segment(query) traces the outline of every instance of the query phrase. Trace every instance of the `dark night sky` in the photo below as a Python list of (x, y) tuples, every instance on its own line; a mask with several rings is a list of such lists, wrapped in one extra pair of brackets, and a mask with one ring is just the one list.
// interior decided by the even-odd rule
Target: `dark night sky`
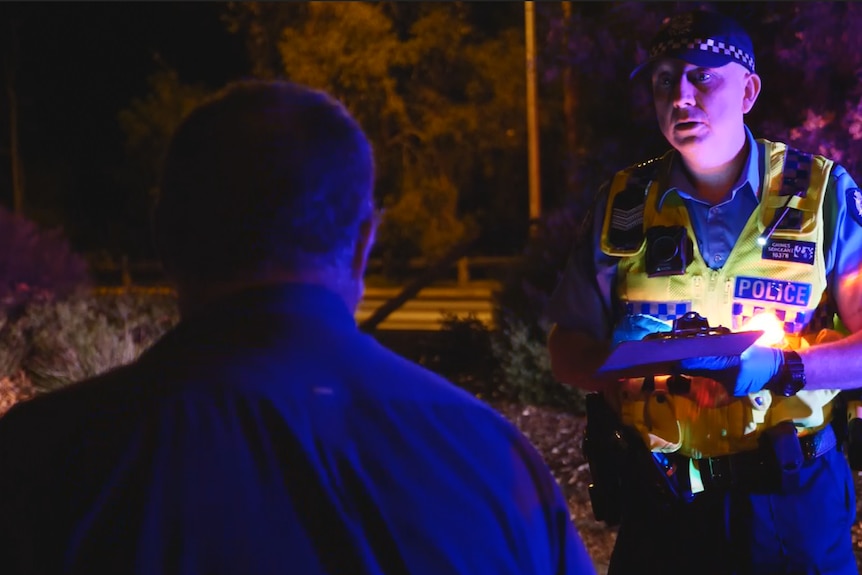
[[(11, 22), (18, 21), (18, 70), (19, 128), (28, 189), (48, 195), (39, 211), (50, 212), (50, 202), (61, 202), (68, 213), (71, 204), (78, 213), (98, 213), (100, 200), (98, 192), (84, 187), (110, 187), (105, 175), (122, 163), (124, 138), (116, 116), (133, 98), (147, 95), (147, 77), (157, 69), (155, 54), (178, 72), (183, 83), (201, 83), (213, 89), (248, 72), (242, 38), (230, 35), (218, 17), (225, 5), (213, 2), (30, 2), (26, 3), (0, 3), (0, 24), (4, 33)], [(0, 95), (0, 145), (5, 151), (0, 157), (0, 203), (11, 208), (11, 185), (8, 166), (8, 109), (5, 92)], [(3, 33), (3, 55), (9, 55), (9, 34)]]

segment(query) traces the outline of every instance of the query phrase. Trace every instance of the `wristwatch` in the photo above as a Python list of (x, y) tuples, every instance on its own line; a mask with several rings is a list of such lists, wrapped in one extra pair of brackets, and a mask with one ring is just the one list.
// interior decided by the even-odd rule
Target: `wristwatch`
[(803, 362), (797, 352), (790, 350), (783, 351), (784, 360), (781, 372), (768, 383), (766, 389), (778, 395), (786, 397), (791, 397), (804, 388), (806, 381)]

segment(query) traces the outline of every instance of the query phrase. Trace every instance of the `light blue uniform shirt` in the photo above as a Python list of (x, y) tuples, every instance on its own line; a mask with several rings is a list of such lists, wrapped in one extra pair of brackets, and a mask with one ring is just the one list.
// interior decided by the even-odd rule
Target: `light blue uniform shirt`
[(699, 249), (707, 265), (714, 270), (722, 267), (746, 223), (759, 202), (759, 190), (762, 179), (763, 164), (760, 160), (764, 152), (763, 146), (758, 145), (750, 131), (745, 129), (750, 151), (748, 158), (739, 178), (733, 187), (730, 198), (723, 202), (713, 206), (693, 196), (694, 187), (683, 170), (678, 156), (675, 156), (669, 177), (668, 187), (659, 200), (659, 208), (671, 193), (676, 193), (683, 199), (688, 211), (697, 240)]
[[(615, 289), (618, 258), (605, 255), (600, 248), (600, 237), (607, 199), (605, 192), (596, 204), (593, 216), (593, 232), (590, 238), (575, 246), (565, 270), (551, 298), (548, 310), (548, 319), (564, 328), (580, 331), (600, 340), (609, 340), (615, 317), (613, 311), (617, 303)], [(824, 245), (828, 291), (842, 322), (853, 332), (862, 330), (862, 193), (844, 168), (836, 164), (830, 174), (824, 208)], [(763, 148), (757, 144), (750, 130), (745, 127), (750, 151), (744, 167), (727, 200), (714, 206), (693, 197), (693, 187), (681, 167), (678, 154), (674, 156), (666, 188), (659, 202), (664, 202), (670, 194), (676, 193), (683, 199), (688, 210), (700, 252), (708, 265), (715, 270), (721, 268), (751, 214), (758, 207), (764, 167)]]

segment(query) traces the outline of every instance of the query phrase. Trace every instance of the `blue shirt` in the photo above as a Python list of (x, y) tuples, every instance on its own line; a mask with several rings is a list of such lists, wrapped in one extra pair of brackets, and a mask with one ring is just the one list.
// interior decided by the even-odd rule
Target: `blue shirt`
[(763, 147), (758, 144), (746, 126), (746, 135), (750, 152), (738, 180), (733, 187), (729, 198), (720, 204), (712, 205), (694, 197), (694, 188), (681, 166), (678, 155), (674, 157), (669, 176), (668, 186), (659, 199), (659, 207), (663, 205), (669, 195), (675, 193), (683, 199), (689, 214), (701, 254), (708, 266), (714, 269), (721, 268), (752, 213), (759, 203), (759, 190), (762, 179), (764, 165), (761, 159), (764, 152)]
[(592, 564), (572, 525), (567, 504), (543, 460), (521, 433), (491, 408), (441, 378), (387, 350), (358, 330), (353, 317), (340, 297), (316, 286), (291, 285), (247, 290), (185, 320), (131, 366), (13, 407), (0, 421), (0, 552), (4, 573), (274, 574), (557, 574), (594, 573)]
[[(615, 288), (617, 258), (605, 255), (600, 248), (600, 236), (608, 194), (603, 194), (595, 206), (592, 235), (587, 241), (575, 246), (571, 257), (551, 298), (548, 311), (550, 321), (564, 328), (580, 331), (600, 340), (609, 340), (613, 325), (616, 301)], [(824, 205), (824, 244), (828, 291), (843, 323), (853, 332), (862, 330), (862, 212), (862, 192), (855, 201), (857, 185), (843, 167), (835, 164), (830, 174)], [(758, 205), (765, 166), (764, 153), (746, 126), (749, 151), (744, 167), (727, 200), (714, 206), (695, 198), (692, 185), (682, 169), (678, 153), (674, 153), (665, 191), (660, 195), (660, 202), (665, 202), (669, 194), (678, 194), (685, 202), (700, 251), (707, 264), (714, 269), (721, 268), (746, 223)]]

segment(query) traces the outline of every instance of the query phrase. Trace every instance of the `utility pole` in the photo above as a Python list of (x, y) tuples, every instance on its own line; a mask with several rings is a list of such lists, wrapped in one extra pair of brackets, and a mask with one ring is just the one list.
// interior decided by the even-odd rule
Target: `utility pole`
[(531, 234), (534, 230), (534, 224), (541, 215), (540, 166), (539, 151), (538, 123), (535, 64), (535, 34), (534, 1), (524, 2), (525, 12), (526, 62), (526, 104), (528, 143), (529, 187), (529, 213)]
[[(568, 60), (563, 67), (562, 79), (563, 99), (563, 107), (565, 122), (566, 140), (565, 157), (565, 172), (566, 194), (568, 198), (573, 198), (579, 191), (578, 179), (579, 173), (578, 165), (579, 157), (577, 130), (577, 121), (579, 78)], [(569, 44), (573, 30), (572, 2), (563, 0), (562, 5), (564, 36), (564, 54), (568, 55), (570, 51)]]
[(23, 181), (22, 166), (19, 152), (18, 129), (18, 106), (16, 84), (16, 79), (18, 59), (18, 42), (17, 29), (20, 23), (16, 20), (11, 22), (8, 27), (10, 44), (6, 62), (6, 88), (9, 111), (9, 144), (13, 194), (13, 209), (15, 214), (21, 214), (23, 209)]

